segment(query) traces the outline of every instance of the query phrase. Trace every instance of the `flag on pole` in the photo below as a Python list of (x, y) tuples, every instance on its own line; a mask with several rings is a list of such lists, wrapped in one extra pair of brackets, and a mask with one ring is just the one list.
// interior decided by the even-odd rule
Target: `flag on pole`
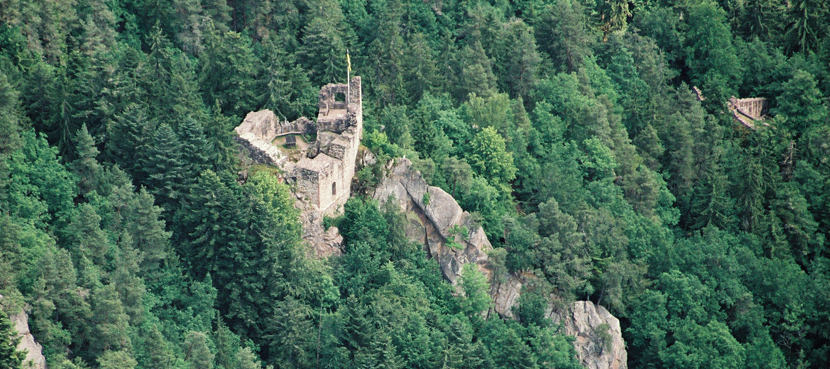
[(350, 60), (350, 56), (347, 50), (347, 55), (346, 57), (348, 72), (352, 72)]

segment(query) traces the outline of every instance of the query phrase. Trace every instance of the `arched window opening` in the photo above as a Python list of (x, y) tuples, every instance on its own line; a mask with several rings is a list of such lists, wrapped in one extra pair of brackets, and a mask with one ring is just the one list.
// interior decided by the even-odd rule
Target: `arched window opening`
[(336, 183), (332, 183), (332, 194), (333, 196), (336, 195)]

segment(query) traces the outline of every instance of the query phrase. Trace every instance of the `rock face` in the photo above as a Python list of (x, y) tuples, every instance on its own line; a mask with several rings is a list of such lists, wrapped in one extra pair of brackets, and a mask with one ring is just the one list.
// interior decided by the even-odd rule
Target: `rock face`
[[(487, 250), (492, 247), (480, 226), (474, 224), (469, 213), (463, 211), (451, 196), (439, 188), (427, 185), (420, 173), (413, 167), (411, 161), (404, 158), (386, 165), (388, 173), (382, 180), (372, 197), (382, 203), (393, 197), (405, 213), (408, 221), (406, 233), (409, 238), (423, 243), (427, 248), (431, 257), (437, 260), (444, 275), (452, 284), (456, 284), (464, 263), (475, 263), (491, 282), (490, 294), (493, 300), (493, 312), (504, 318), (513, 318), (512, 307), (516, 305), (524, 285), (536, 276), (529, 273), (518, 275), (510, 274), (503, 278), (494, 278), (488, 264)], [(562, 324), (563, 334), (575, 336), (574, 346), (581, 364), (587, 369), (625, 369), (627, 358), (619, 321), (604, 308), (587, 301), (578, 301), (563, 309), (551, 304), (546, 315), (556, 324)], [(457, 229), (463, 226), (469, 230), (469, 237), (465, 240), (457, 234)], [(462, 248), (449, 247), (450, 241), (460, 244)]]
[(27, 355), (21, 368), (28, 369), (46, 369), (46, 363), (45, 358), (42, 354), (42, 346), (34, 340), (34, 336), (30, 333), (28, 325), (28, 315), (24, 312), (8, 316), (21, 338), (21, 340), (18, 346), (18, 351), (27, 350)]
[[(564, 308), (551, 303), (548, 308), (547, 315), (555, 325), (561, 324), (563, 334), (575, 337), (574, 346), (579, 360), (584, 368), (591, 369), (627, 369), (627, 355), (619, 321), (604, 308), (589, 301), (577, 301)], [(512, 308), (518, 301), (522, 288), (528, 280), (536, 277), (530, 274), (525, 274), (518, 276), (510, 274), (502, 283), (494, 284), (491, 288), (491, 296), (494, 302), (493, 309), (500, 317), (513, 318)]]
[(491, 283), (491, 290), (490, 294), (493, 301), (493, 305), (492, 310), (500, 316), (507, 318), (513, 318), (512, 307), (517, 304), (517, 300), (521, 293), (522, 288), (524, 284), (521, 279), (511, 274), (506, 280), (500, 283)]
[(376, 189), (373, 197), (382, 204), (393, 197), (407, 215), (409, 222), (406, 232), (409, 237), (423, 243), (427, 248), (431, 257), (437, 260), (446, 279), (455, 285), (460, 275), (463, 264), (474, 262), (487, 277), (491, 274), (487, 266), (487, 251), (491, 246), (480, 226), (474, 223), (469, 213), (463, 211), (454, 199), (440, 188), (428, 185), (418, 171), (413, 168), (410, 160), (403, 158), (389, 164), (388, 173)]
[(619, 320), (608, 312), (604, 307), (596, 305), (589, 301), (576, 301), (567, 309), (558, 310), (553, 308), (549, 310), (548, 315), (555, 324), (562, 324), (565, 334), (576, 337), (574, 345), (579, 359), (583, 367), (591, 369), (627, 369), (627, 354), (622, 336)]
[(300, 220), (303, 230), (303, 239), (309, 243), (312, 247), (315, 255), (319, 258), (326, 258), (330, 256), (337, 256), (342, 254), (341, 248), (343, 239), (339, 232), (338, 228), (333, 226), (326, 229), (323, 224), (323, 215), (312, 207), (306, 200), (298, 196), (295, 202), (295, 207), (300, 210)]

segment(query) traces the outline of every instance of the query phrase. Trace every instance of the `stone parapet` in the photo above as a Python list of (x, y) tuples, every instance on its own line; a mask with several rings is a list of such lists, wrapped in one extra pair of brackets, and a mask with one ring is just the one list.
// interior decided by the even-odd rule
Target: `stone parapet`
[(247, 132), (234, 138), (245, 149), (248, 151), (249, 155), (254, 162), (262, 164), (266, 164), (275, 166), (279, 166), (285, 162), (288, 158), (275, 146), (268, 141), (261, 139), (251, 132)]

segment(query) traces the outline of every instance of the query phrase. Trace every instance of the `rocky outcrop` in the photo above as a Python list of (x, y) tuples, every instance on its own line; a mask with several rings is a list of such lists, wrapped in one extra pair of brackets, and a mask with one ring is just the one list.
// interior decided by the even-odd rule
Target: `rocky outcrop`
[(19, 313), (10, 315), (9, 317), (17, 332), (21, 339), (17, 349), (20, 351), (26, 350), (27, 354), (23, 364), (22, 368), (27, 369), (46, 369), (46, 363), (45, 358), (42, 354), (42, 346), (34, 340), (33, 336), (29, 330), (28, 321), (28, 316), (23, 310)]
[(590, 369), (627, 369), (627, 357), (619, 320), (608, 312), (604, 307), (596, 305), (589, 301), (576, 301), (569, 308), (561, 309), (552, 308), (548, 311), (548, 315), (555, 324), (562, 324), (563, 333), (575, 337), (574, 345), (579, 359), (583, 367)]
[(481, 226), (475, 223), (469, 213), (465, 212), (450, 195), (438, 187), (428, 186), (419, 171), (413, 168), (410, 160), (404, 158), (388, 164), (387, 168), (388, 172), (376, 189), (373, 197), (382, 204), (392, 198), (396, 200), (408, 218), (407, 234), (413, 239), (423, 242), (432, 257), (438, 262), (445, 278), (455, 286), (464, 263), (475, 263), (482, 272), (489, 277), (490, 272), (487, 266), (487, 251), (491, 246)]
[(299, 196), (295, 202), (295, 207), (300, 210), (300, 219), (303, 230), (303, 238), (312, 248), (317, 258), (326, 258), (330, 256), (337, 256), (342, 254), (341, 248), (343, 239), (337, 227), (332, 226), (326, 229), (323, 223), (324, 217), (320, 212), (313, 208), (307, 200)]
[[(591, 369), (625, 369), (627, 365), (627, 357), (619, 320), (608, 312), (604, 307), (596, 305), (589, 301), (577, 301), (564, 307), (556, 303), (556, 298), (552, 297), (546, 316), (556, 325), (561, 325), (563, 334), (575, 337), (574, 345), (577, 356), (584, 368)], [(502, 283), (494, 283), (491, 289), (491, 295), (493, 299), (493, 311), (503, 318), (514, 318), (512, 309), (517, 303), (523, 286), (535, 276), (528, 274), (518, 276), (511, 274)]]
[(500, 283), (491, 283), (491, 297), (493, 301), (492, 310), (500, 316), (507, 318), (513, 318), (512, 307), (517, 304), (517, 300), (521, 293), (522, 288), (524, 284), (521, 279), (513, 275), (508, 275), (510, 276)]
[[(372, 196), (382, 204), (391, 199), (397, 201), (407, 218), (406, 234), (411, 239), (423, 243), (428, 250), (431, 257), (437, 260), (444, 275), (451, 283), (456, 284), (463, 264), (473, 262), (491, 281), (491, 295), (493, 302), (490, 317), (495, 313), (504, 318), (514, 318), (512, 309), (516, 304), (524, 286), (536, 276), (527, 272), (521, 275), (510, 274), (496, 278), (491, 273), (486, 252), (491, 246), (482, 228), (474, 223), (469, 213), (463, 211), (451, 196), (439, 188), (427, 185), (421, 174), (412, 165), (411, 161), (404, 158), (388, 164), (386, 168), (388, 173), (381, 181)], [(552, 302), (546, 315), (555, 323), (562, 326), (562, 333), (575, 337), (574, 346), (581, 364), (587, 369), (625, 369), (627, 357), (619, 321), (604, 308), (589, 301), (578, 301), (564, 308)], [(459, 236), (457, 230), (464, 226), (470, 231), (467, 238)], [(453, 243), (462, 247), (451, 247)]]

